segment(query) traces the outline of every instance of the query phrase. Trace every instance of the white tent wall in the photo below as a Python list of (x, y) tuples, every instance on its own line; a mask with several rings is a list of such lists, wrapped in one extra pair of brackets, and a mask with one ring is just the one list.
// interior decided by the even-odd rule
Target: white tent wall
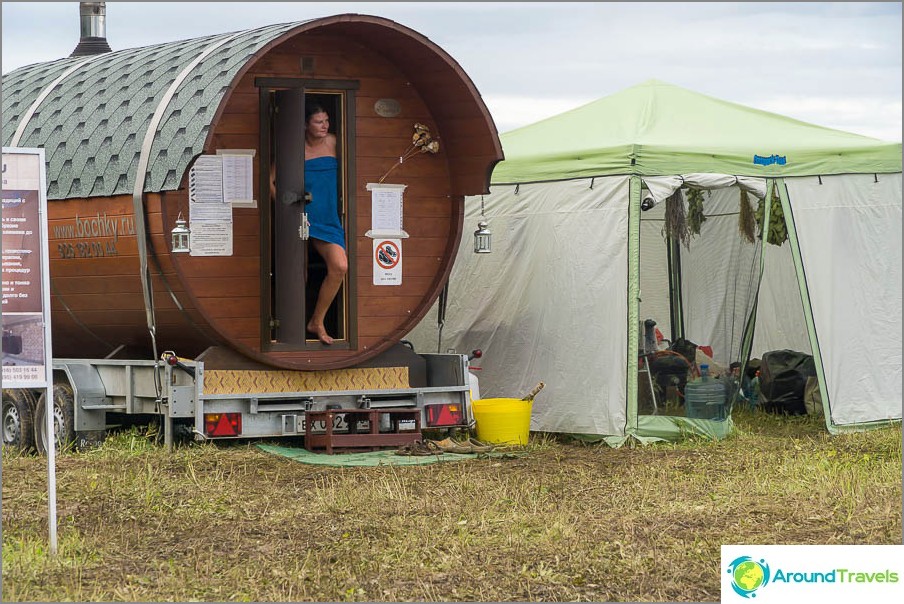
[(807, 327), (807, 322), (802, 303), (798, 281), (790, 244), (786, 241), (782, 246), (766, 245), (763, 253), (764, 263), (764, 271), (757, 304), (757, 314), (751, 358), (761, 358), (766, 352), (785, 349), (812, 354)]
[[(480, 198), (467, 198), (465, 212), (465, 233), (450, 282), (442, 347), (464, 353), (479, 347), (484, 353), (478, 373), (481, 397), (520, 397), (542, 380), (547, 385), (532, 408), (531, 429), (538, 431), (614, 435), (624, 435), (626, 422), (626, 368), (627, 334), (624, 328), (627, 306), (628, 177), (611, 177), (513, 186), (494, 186), (484, 200), (485, 213), (493, 239), (492, 254), (474, 254), (468, 228), (476, 225), (481, 209)], [(436, 308), (407, 337), (419, 351), (437, 349)]]
[(902, 175), (898, 173), (789, 178), (785, 180), (800, 249), (800, 254), (824, 375), (832, 422), (837, 426), (889, 419), (902, 419), (902, 346), (901, 342), (902, 324)]

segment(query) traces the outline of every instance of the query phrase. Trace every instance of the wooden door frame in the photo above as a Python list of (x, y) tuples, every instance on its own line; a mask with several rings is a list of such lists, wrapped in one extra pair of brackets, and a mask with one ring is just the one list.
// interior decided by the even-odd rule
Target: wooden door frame
[[(294, 351), (326, 349), (345, 350), (356, 350), (358, 346), (357, 311), (356, 210), (357, 204), (354, 184), (356, 180), (355, 166), (356, 150), (356, 91), (361, 87), (357, 80), (335, 80), (308, 78), (285, 78), (257, 77), (254, 84), (259, 90), (259, 114), (260, 118), (259, 143), (260, 255), (260, 338), (262, 351)], [(326, 346), (316, 340), (307, 340), (302, 344), (282, 344), (271, 341), (272, 324), (272, 296), (270, 275), (273, 269), (271, 230), (272, 201), (270, 197), (271, 129), (272, 122), (270, 93), (278, 89), (299, 89), (303, 89), (306, 94), (336, 94), (341, 96), (341, 169), (344, 177), (342, 190), (345, 195), (346, 221), (346, 250), (348, 258), (348, 270), (344, 284), (346, 335), (345, 340)]]

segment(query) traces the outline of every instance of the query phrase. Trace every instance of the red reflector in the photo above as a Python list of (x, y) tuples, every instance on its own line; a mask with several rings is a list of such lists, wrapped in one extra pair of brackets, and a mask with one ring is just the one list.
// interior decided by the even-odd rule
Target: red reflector
[(432, 427), (462, 425), (464, 421), (463, 407), (458, 403), (454, 404), (429, 405), (425, 406), (427, 426), (434, 426)]
[(209, 436), (224, 437), (241, 435), (242, 429), (242, 418), (241, 413), (225, 413), (221, 414), (204, 414), (205, 430), (205, 434)]

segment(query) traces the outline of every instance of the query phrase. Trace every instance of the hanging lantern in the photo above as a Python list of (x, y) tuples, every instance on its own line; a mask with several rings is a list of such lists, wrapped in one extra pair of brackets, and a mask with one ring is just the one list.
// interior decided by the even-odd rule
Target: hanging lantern
[(478, 224), (478, 228), (474, 233), (474, 253), (491, 253), (491, 232), (488, 228), (488, 223), (482, 220)]
[(190, 251), (190, 230), (187, 225), (180, 212), (179, 216), (176, 221), (175, 226), (171, 232), (171, 239), (172, 246), (171, 248), (173, 253), (186, 253)]
[(474, 253), (491, 253), (491, 239), (492, 235), (489, 229), (486, 220), (484, 208), (484, 197), (481, 195), (481, 218), (478, 224), (478, 228), (474, 233)]

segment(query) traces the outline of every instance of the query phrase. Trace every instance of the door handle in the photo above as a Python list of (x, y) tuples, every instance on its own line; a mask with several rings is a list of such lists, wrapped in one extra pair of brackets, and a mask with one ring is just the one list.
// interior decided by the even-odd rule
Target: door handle
[(302, 195), (295, 191), (286, 191), (282, 193), (281, 200), (284, 205), (289, 205), (303, 201), (307, 204), (312, 202), (312, 196), (310, 192), (306, 192)]

